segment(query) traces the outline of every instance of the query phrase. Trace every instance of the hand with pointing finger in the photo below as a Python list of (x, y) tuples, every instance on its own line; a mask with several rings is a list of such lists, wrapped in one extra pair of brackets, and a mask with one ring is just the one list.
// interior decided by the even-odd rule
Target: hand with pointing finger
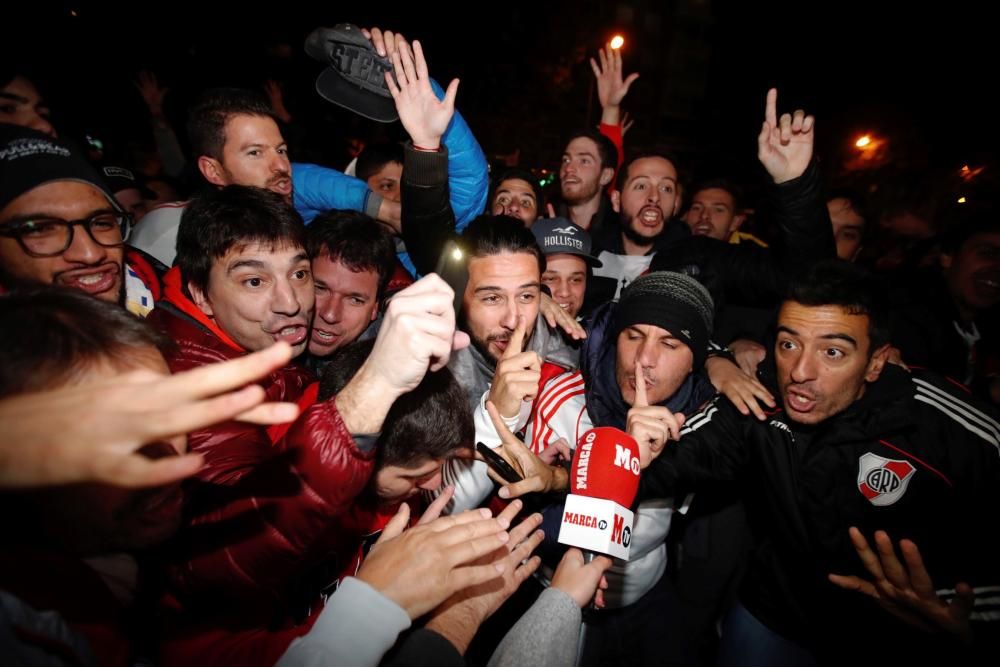
[(814, 127), (816, 118), (800, 109), (791, 114), (785, 113), (778, 119), (777, 112), (777, 90), (772, 88), (767, 93), (765, 117), (758, 139), (758, 157), (777, 185), (795, 179), (804, 173), (812, 157), (815, 136)]
[(679, 440), (680, 430), (684, 422), (684, 415), (680, 413), (673, 413), (664, 406), (649, 406), (645, 382), (645, 373), (638, 359), (635, 366), (635, 398), (626, 420), (626, 431), (639, 443), (640, 455), (640, 465), (644, 469), (661, 453), (668, 439)]
[(501, 446), (494, 450), (516, 469), (524, 479), (514, 483), (508, 483), (490, 469), (488, 473), (493, 480), (503, 485), (499, 492), (501, 498), (516, 498), (528, 493), (557, 491), (567, 489), (569, 485), (568, 471), (560, 465), (550, 465), (536, 455), (508, 429), (492, 402), (487, 402), (487, 410), (501, 440)]
[(498, 363), (488, 397), (502, 416), (509, 418), (517, 416), (520, 412), (522, 402), (533, 400), (538, 391), (541, 374), (541, 359), (538, 354), (532, 351), (522, 351), (526, 334), (526, 323), (523, 316), (518, 316), (517, 325)]

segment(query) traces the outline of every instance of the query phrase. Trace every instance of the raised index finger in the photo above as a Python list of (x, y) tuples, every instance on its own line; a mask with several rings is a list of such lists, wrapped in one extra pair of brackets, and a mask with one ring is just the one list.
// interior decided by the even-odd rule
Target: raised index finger
[(776, 110), (777, 90), (774, 88), (770, 88), (767, 94), (765, 113), (765, 120), (772, 128), (777, 127), (777, 114)]
[(635, 366), (635, 397), (633, 407), (646, 407), (649, 405), (647, 395), (643, 370), (640, 362), (637, 359)]
[(516, 328), (509, 340), (508, 345), (504, 353), (502, 358), (506, 359), (521, 353), (526, 331), (526, 326), (525, 319), (522, 315), (518, 315)]

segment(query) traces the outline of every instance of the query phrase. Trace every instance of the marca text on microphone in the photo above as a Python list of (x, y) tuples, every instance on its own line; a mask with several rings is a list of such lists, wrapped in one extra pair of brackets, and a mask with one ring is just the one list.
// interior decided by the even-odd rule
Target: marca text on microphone
[(571, 476), (571, 492), (566, 498), (558, 542), (628, 561), (634, 515), (630, 509), (638, 489), (640, 469), (638, 445), (632, 437), (618, 429), (607, 427), (597, 427), (585, 433), (578, 442), (572, 463)]

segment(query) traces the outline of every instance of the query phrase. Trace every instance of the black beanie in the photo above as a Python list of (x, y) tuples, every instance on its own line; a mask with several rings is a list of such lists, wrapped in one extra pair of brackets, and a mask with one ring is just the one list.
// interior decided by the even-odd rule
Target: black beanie
[(0, 123), (0, 210), (19, 196), (41, 185), (56, 181), (76, 181), (91, 185), (101, 190), (114, 206), (118, 206), (106, 182), (82, 155), (63, 142), (29, 128)]
[(708, 290), (693, 278), (682, 274), (670, 272), (654, 272), (639, 277), (627, 286), (623, 291), (616, 309), (613, 332), (615, 340), (622, 330), (631, 325), (644, 324), (656, 326), (666, 330), (689, 347), (693, 354), (695, 372), (701, 368), (706, 358), (708, 345), (712, 330), (714, 306)]

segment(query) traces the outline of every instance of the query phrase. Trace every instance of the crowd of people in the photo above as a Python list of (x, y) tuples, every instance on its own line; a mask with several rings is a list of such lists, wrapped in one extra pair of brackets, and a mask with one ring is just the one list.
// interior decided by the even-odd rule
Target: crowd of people
[[(875, 253), (885, 217), (859, 192), (833, 188), (814, 153), (817, 120), (803, 109), (781, 112), (777, 89), (764, 93), (757, 155), (767, 182), (741, 185), (724, 173), (690, 182), (674, 154), (628, 144), (622, 106), (636, 77), (610, 45), (591, 59), (601, 123), (567, 133), (556, 192), (547, 194), (530, 167), (492, 165), (457, 107), (460, 85), (432, 80), (422, 44), (393, 31), (342, 25), (309, 34), (306, 51), (324, 64), (315, 104), (336, 103), (369, 118), (401, 123), (406, 143), (369, 143), (346, 170), (293, 161), (286, 138), (296, 131), (278, 90), (206, 89), (188, 112), (185, 143), (162, 114), (163, 90), (149, 73), (139, 79), (159, 157), (150, 173), (62, 137), (35, 82), (23, 71), (0, 72), (0, 507), (8, 525), (0, 552), (0, 651), (7, 665), (212, 664), (275, 665), (821, 665), (862, 659), (992, 665), (1000, 645), (1000, 537), (987, 526), (1000, 504), (1000, 222), (990, 198), (939, 213), (933, 237), (898, 253)], [(584, 554), (557, 541), (576, 443), (595, 426), (619, 428), (638, 442), (642, 472), (628, 561)], [(480, 443), (505, 459), (521, 480), (504, 479), (476, 450)], [(185, 170), (199, 175), (196, 189), (177, 178)]]

